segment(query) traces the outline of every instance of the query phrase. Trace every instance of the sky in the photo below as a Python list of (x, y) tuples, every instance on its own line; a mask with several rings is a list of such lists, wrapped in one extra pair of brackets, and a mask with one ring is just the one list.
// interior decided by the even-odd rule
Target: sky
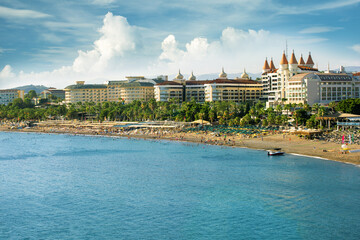
[(241, 73), (244, 69), (251, 73), (260, 73), (265, 60), (273, 58), (276, 68), (287, 45), (289, 55), (293, 50), (298, 60), (302, 53), (305, 61), (310, 51), (317, 68), (326, 70), (328, 65), (334, 69), (340, 66), (360, 66), (360, 14), (360, 0), (304, 0), (300, 1), (286, 0), (134, 0), (79, 0), (75, 1), (65, 0), (59, 1), (37, 0), (0, 0), (0, 89), (15, 87), (30, 84), (63, 88), (79, 80), (84, 80), (88, 83), (102, 83), (108, 80), (120, 80), (128, 76), (138, 76), (153, 77), (160, 75), (174, 75), (180, 70), (186, 78), (192, 71), (197, 75), (220, 72), (223, 66), (226, 73)]

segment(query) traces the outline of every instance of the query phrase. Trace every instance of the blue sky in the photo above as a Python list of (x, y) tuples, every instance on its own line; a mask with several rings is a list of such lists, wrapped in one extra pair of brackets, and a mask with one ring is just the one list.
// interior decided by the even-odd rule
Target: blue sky
[(79, 79), (91, 82), (99, 82), (111, 79), (123, 79), (125, 75), (137, 75), (154, 76), (162, 74), (173, 74), (180, 68), (185, 75), (192, 71), (196, 74), (219, 72), (223, 66), (227, 72), (240, 72), (245, 68), (250, 72), (256, 73), (261, 71), (265, 57), (273, 57), (276, 65), (279, 61), (287, 40), (290, 52), (294, 48), (297, 58), (303, 52), (305, 59), (310, 50), (317, 65), (324, 70), (329, 62), (331, 67), (336, 68), (340, 65), (353, 66), (360, 66), (360, 14), (360, 0), (300, 1), (258, 0), (186, 0), (182, 1), (160, 0), (145, 1), (141, 0), (126, 1), (108, 0), (49, 1), (45, 0), (0, 0), (0, 88), (15, 86), (31, 83), (50, 86), (63, 87)]

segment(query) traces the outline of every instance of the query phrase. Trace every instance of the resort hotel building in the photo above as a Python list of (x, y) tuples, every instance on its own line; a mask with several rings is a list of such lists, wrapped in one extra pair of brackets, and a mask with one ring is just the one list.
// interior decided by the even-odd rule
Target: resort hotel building
[(213, 80), (196, 80), (196, 77), (192, 73), (188, 80), (184, 79), (183, 75), (179, 72), (173, 81), (165, 81), (154, 86), (155, 99), (158, 101), (168, 101), (172, 100), (177, 102), (190, 101), (193, 99), (199, 103), (215, 101), (232, 101), (236, 102), (255, 101), (259, 100), (262, 95), (262, 87), (261, 83), (250, 79), (248, 75), (245, 71), (240, 78), (232, 79), (228, 79), (223, 68), (222, 71), (217, 79)]
[(65, 99), (65, 91), (63, 89), (49, 88), (41, 92), (41, 94), (44, 98), (48, 98), (49, 95), (51, 95), (61, 99)]
[(297, 104), (299, 103), (312, 105), (315, 103), (324, 104), (328, 104), (331, 102), (344, 100), (350, 98), (360, 98), (360, 81), (352, 77), (351, 74), (343, 73), (323, 73), (315, 72), (313, 73), (304, 73), (296, 75), (289, 79), (287, 93), (288, 102)]
[(288, 61), (284, 51), (278, 68), (276, 68), (274, 64), (272, 58), (269, 66), (267, 59), (266, 59), (263, 67), (263, 71), (261, 79), (261, 82), (263, 86), (263, 95), (262, 99), (267, 102), (267, 107), (279, 104), (284, 101), (287, 97), (287, 90), (289, 79), (294, 76), (300, 73), (309, 72), (317, 72), (319, 69), (314, 68), (314, 64), (310, 52), (306, 63), (301, 55), (299, 62), (296, 59), (294, 51), (291, 56), (290, 61)]
[(299, 103), (311, 105), (315, 103), (323, 104), (327, 104), (333, 101), (340, 101), (349, 98), (359, 98), (360, 90), (360, 81), (355, 75), (346, 73), (344, 68), (342, 66), (339, 72), (332, 72), (329, 70), (324, 73), (319, 72), (317, 68), (314, 68), (314, 63), (310, 52), (305, 64), (302, 54), (298, 62), (293, 51), (289, 61), (288, 60), (284, 52), (283, 54), (278, 68), (275, 67), (272, 58), (269, 66), (267, 59), (265, 60), (261, 81), (263, 88), (263, 93), (262, 100), (266, 101), (266, 106), (268, 107), (280, 104), (293, 103), (299, 104)]
[(135, 100), (148, 100), (154, 97), (154, 85), (158, 83), (163, 82), (166, 76), (161, 76), (156, 79), (147, 79), (141, 75), (137, 77), (127, 77), (126, 76), (127, 80), (119, 81), (109, 81), (104, 84), (87, 84), (83, 81), (77, 81), (75, 85), (70, 85), (65, 88), (65, 104), (83, 102), (95, 102), (95, 103), (108, 101), (115, 102), (122, 102), (129, 103)]
[(107, 101), (108, 97), (107, 96), (107, 85), (105, 84), (87, 84), (86, 85), (84, 81), (77, 81), (75, 85), (72, 85), (68, 86), (64, 89), (65, 91), (65, 102), (66, 104), (82, 102), (80, 103), (91, 102), (99, 103)]
[(24, 100), (24, 92), (23, 90), (13, 89), (6, 89), (4, 90), (0, 90), (0, 104), (7, 105), (17, 98), (22, 98), (20, 99)]

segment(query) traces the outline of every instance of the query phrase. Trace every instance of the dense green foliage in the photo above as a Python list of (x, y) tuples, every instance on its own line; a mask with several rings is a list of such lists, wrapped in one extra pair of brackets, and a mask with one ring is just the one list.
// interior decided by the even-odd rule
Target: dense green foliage
[(355, 114), (360, 114), (360, 99), (345, 99), (347, 100), (343, 100), (338, 103), (337, 103), (336, 107), (335, 107), (337, 111), (342, 111), (340, 112)]
[(251, 103), (219, 102), (206, 102), (201, 104), (194, 101), (186, 102), (180, 104), (174, 101), (164, 102), (157, 102), (153, 99), (146, 101), (134, 101), (128, 104), (121, 102), (112, 102), (96, 103), (90, 102), (65, 105), (50, 105), (45, 103), (40, 107), (35, 107), (27, 97), (24, 101), (17, 99), (11, 104), (7, 106), (0, 105), (0, 119), (23, 120), (69, 119), (90, 120), (135, 121), (158, 120), (188, 121), (188, 122), (200, 119), (206, 120), (212, 122), (217, 122), (222, 125), (233, 126), (257, 125), (268, 126), (280, 125), (285, 126), (292, 122), (293, 125), (302, 125), (313, 128), (320, 126), (320, 121), (315, 117), (324, 115), (328, 110), (318, 104), (314, 104), (311, 108), (308, 104), (284, 104), (278, 105), (274, 108), (265, 109), (265, 105), (263, 102)]

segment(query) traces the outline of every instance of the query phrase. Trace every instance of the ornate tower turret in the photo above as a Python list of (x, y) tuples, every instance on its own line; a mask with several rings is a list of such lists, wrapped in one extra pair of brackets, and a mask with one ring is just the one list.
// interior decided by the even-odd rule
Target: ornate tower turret
[(275, 70), (276, 68), (273, 62), (273, 59), (271, 58), (270, 66), (270, 70)]
[(280, 62), (279, 68), (281, 71), (289, 69), (288, 68), (288, 63), (285, 53), (285, 52), (284, 50), (281, 61)]
[(311, 52), (309, 52), (309, 54), (306, 64), (306, 66), (313, 68), (314, 67), (314, 63), (311, 56)]
[(183, 80), (184, 77), (183, 76), (180, 72), (180, 68), (179, 71), (176, 77), (174, 78), (177, 80)]
[(222, 66), (222, 71), (219, 75), (219, 78), (226, 79), (227, 79), (227, 75), (224, 71), (224, 69)]
[(304, 59), (303, 61), (303, 56), (302, 53), (298, 63), (299, 66), (304, 66), (305, 64)]
[(196, 78), (193, 74), (193, 70), (188, 80), (193, 81), (197, 80), (196, 79)]
[(295, 50), (293, 50), (289, 63), (289, 71), (293, 74), (295, 73), (296, 75), (298, 68), (298, 63), (295, 56), (294, 51)]
[(244, 72), (242, 73), (241, 78), (245, 79), (249, 79), (249, 76), (246, 72), (245, 68), (244, 67)]
[(269, 64), (268, 63), (267, 58), (266, 58), (263, 68), (263, 73), (269, 72), (270, 70)]

